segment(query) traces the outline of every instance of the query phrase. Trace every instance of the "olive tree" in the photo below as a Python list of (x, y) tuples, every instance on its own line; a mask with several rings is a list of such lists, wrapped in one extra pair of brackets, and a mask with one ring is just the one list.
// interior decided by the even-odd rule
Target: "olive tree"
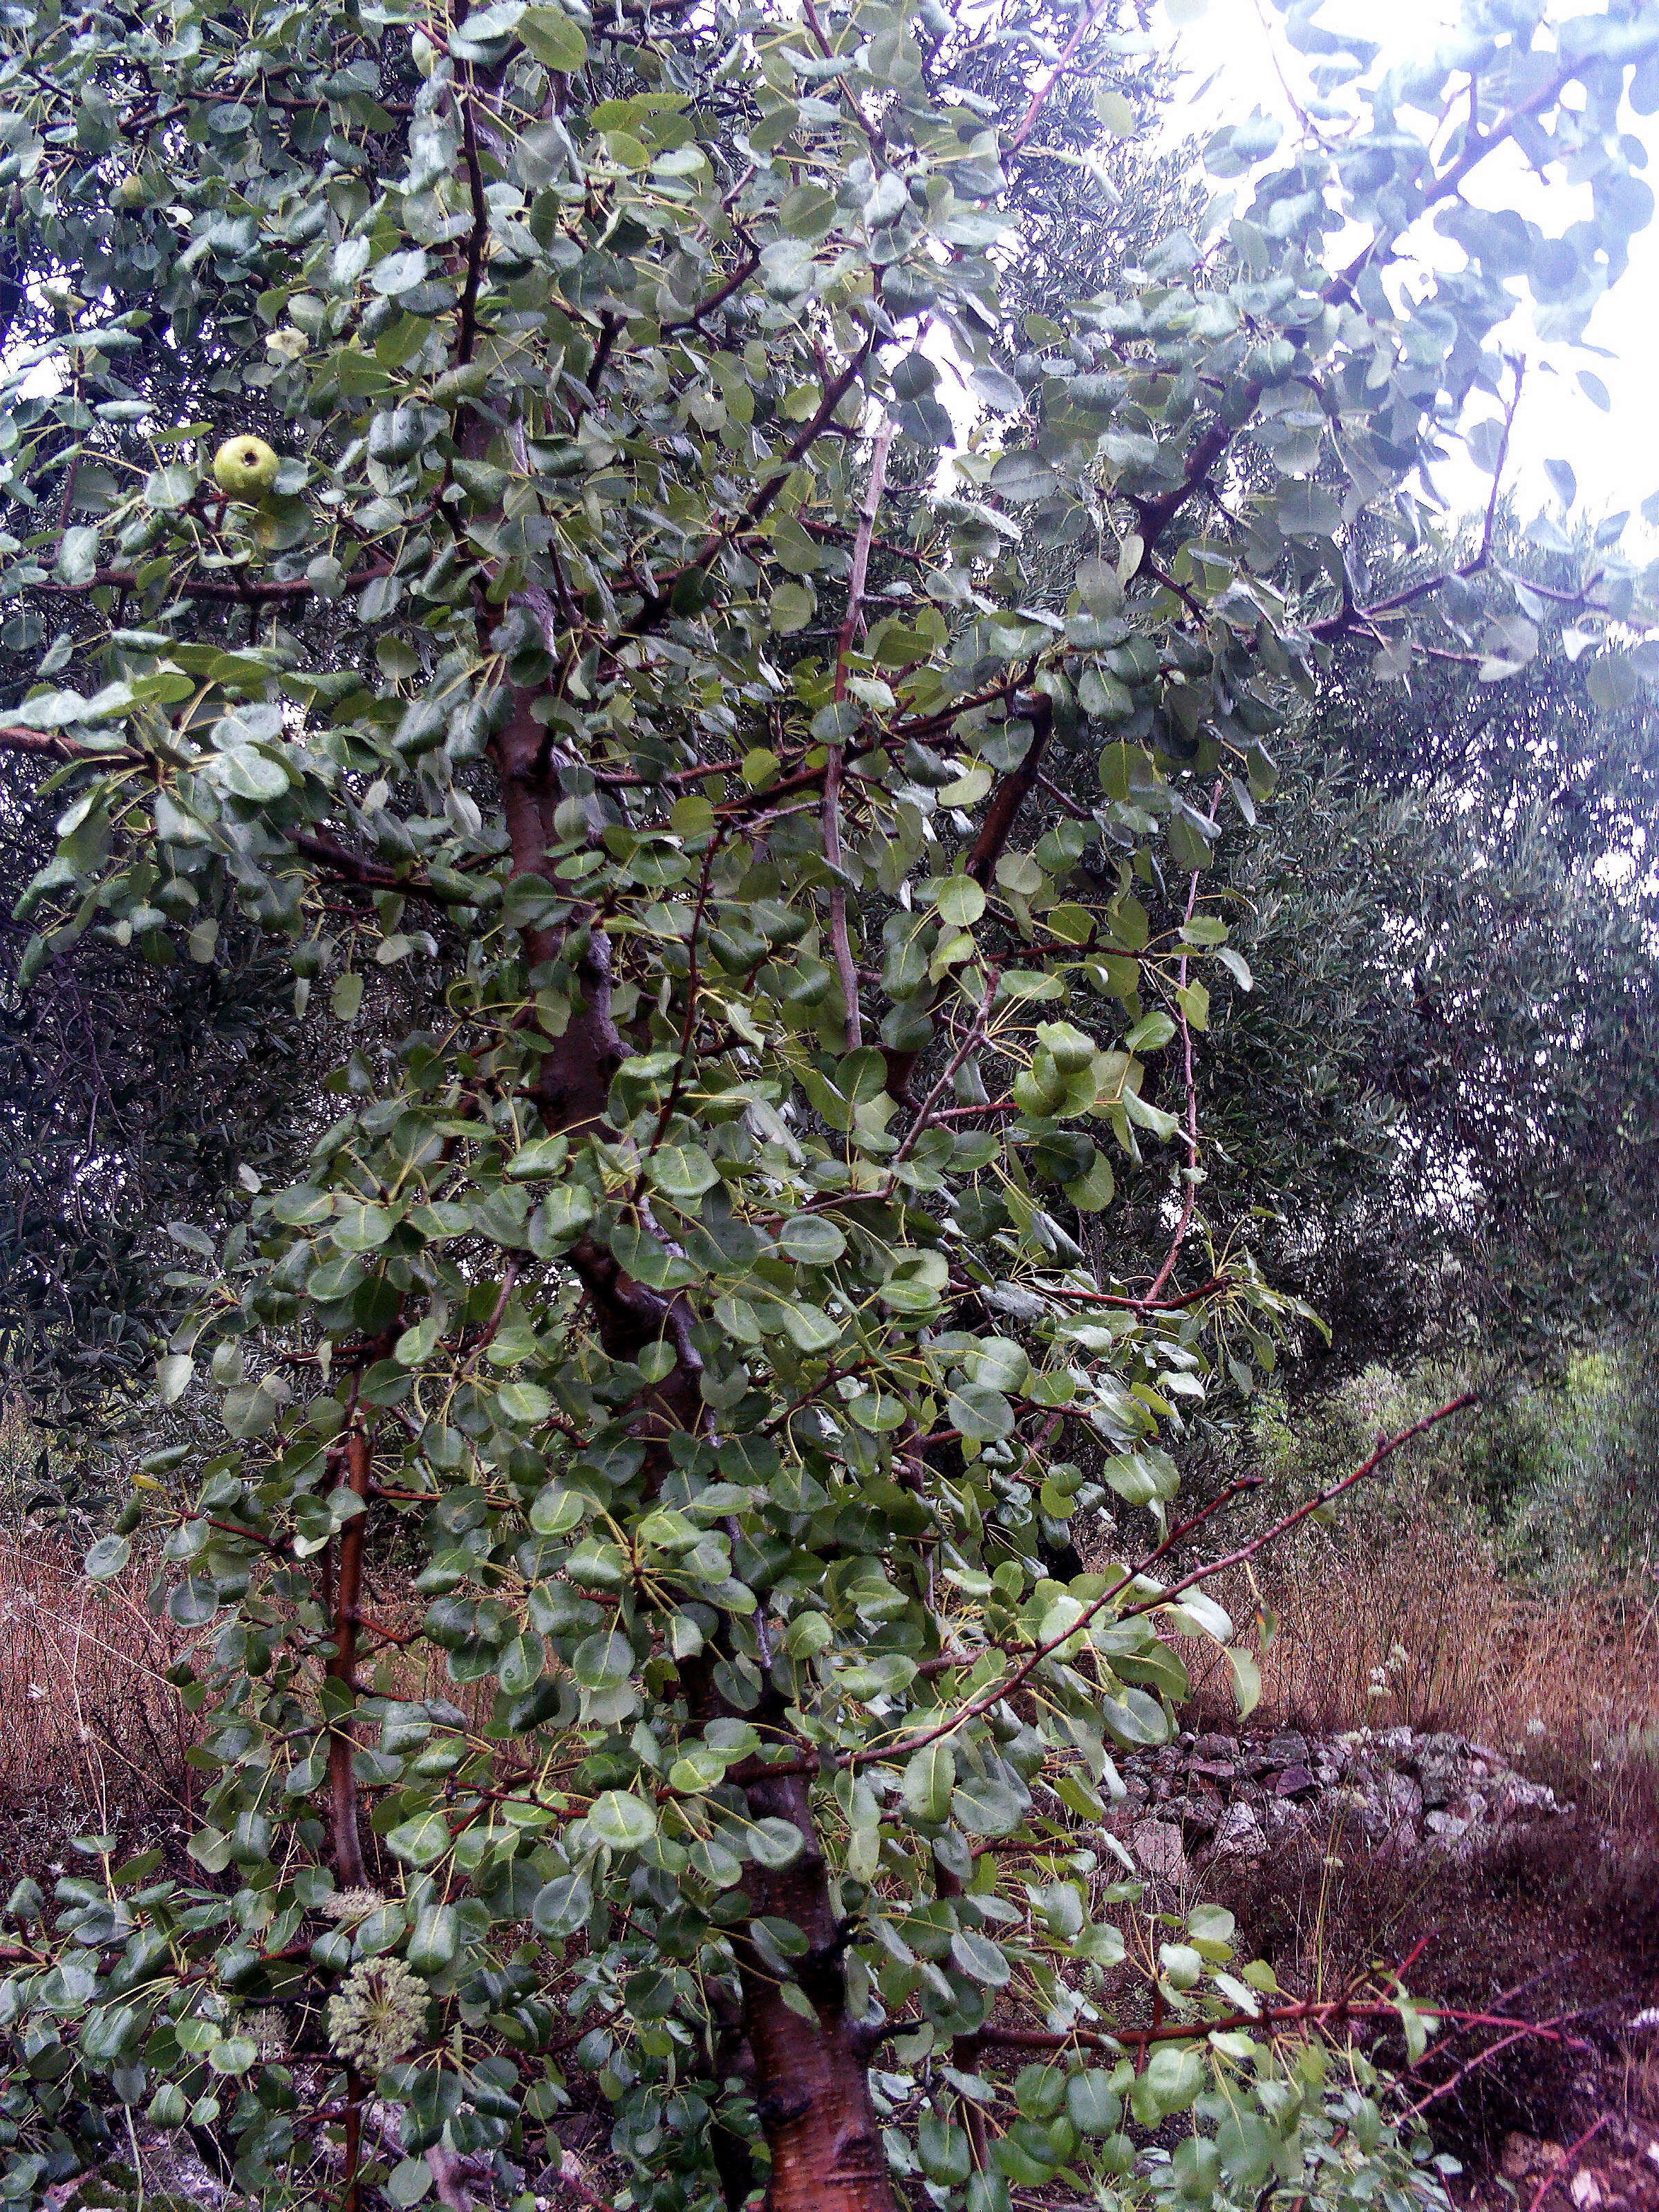
[[(1104, 1821), (1121, 1753), (1169, 1736), (1188, 1637), (1225, 1644), (1247, 1705), (1255, 1668), (1172, 1501), (1183, 1425), (1274, 1354), (1295, 1310), (1206, 1228), (1195, 1076), (1213, 1000), (1251, 981), (1206, 883), (1223, 806), (1250, 821), (1273, 787), (1274, 735), (1354, 637), (1407, 672), (1428, 609), (1491, 561), (1490, 537), (1376, 599), (1353, 548), (1376, 528), (1433, 543), (1417, 481), (1455, 437), (1499, 469), (1516, 382), (1496, 342), (1524, 277), (1547, 335), (1575, 336), (1651, 206), (1621, 122), (1659, 91), (1659, 11), (1634, 4), (1550, 26), (1527, 0), (1480, 3), (1445, 54), (1402, 72), (1292, 13), (1319, 91), (1290, 143), (1255, 116), (1203, 149), (1220, 193), (1088, 296), (1003, 311), (1028, 162), (1072, 164), (1085, 221), (1110, 167), (1079, 149), (1079, 82), (1107, 142), (1142, 120), (1115, 20), (884, 5), (495, 4), (442, 16), (410, 0), (78, 11), (18, 0), (3, 29), (9, 324), (5, 642), (37, 659), (0, 737), (61, 805), (56, 855), (26, 893), (25, 986), (82, 939), (210, 964), (231, 906), (288, 950), (301, 1012), (325, 994), (345, 1054), (302, 1179), (268, 1188), (250, 1164), (233, 1226), (173, 1225), (188, 1310), (157, 1357), (158, 1400), (184, 1427), (88, 1562), (98, 1579), (161, 1534), (156, 1601), (195, 1642), (176, 1675), (212, 1777), (191, 1879), (90, 1836), (51, 1914), (31, 1884), (13, 1897), (0, 2014), (12, 2037), (10, 2200), (27, 2201), (148, 2121), (212, 2131), (253, 2202), (465, 2200), (469, 2160), (516, 2187), (570, 2103), (611, 2114), (611, 2151), (634, 2202), (884, 2212), (902, 2198), (988, 2212), (1048, 2185), (1200, 2204), (1432, 2190), (1344, 2022), (1425, 2023), (1397, 1986), (1299, 2002), (1234, 1959), (1224, 1912), (1153, 1913)], [(1590, 685), (1626, 696), (1645, 580), (1610, 554), (1580, 592)], [(1589, 188), (1559, 236), (1464, 199), (1465, 181), (1519, 155)], [(1111, 1268), (1116, 1176), (1160, 1179), (1168, 1248), (1144, 1274)], [(1492, 682), (1526, 660), (1529, 619), (1501, 595), (1480, 649)], [(1457, 240), (1463, 265), (1436, 278), (1412, 259), (1426, 225)], [(407, 1024), (384, 1018), (396, 971), (422, 976)]]

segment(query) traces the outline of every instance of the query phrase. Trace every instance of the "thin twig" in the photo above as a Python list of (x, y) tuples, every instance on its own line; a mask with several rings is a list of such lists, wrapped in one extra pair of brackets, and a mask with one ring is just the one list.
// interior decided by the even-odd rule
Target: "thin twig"
[(1074, 27), (1056, 63), (1033, 93), (1023, 117), (1004, 150), (1012, 154), (1024, 145), (1054, 87), (1069, 65), (1084, 39), (1106, 12), (1110, 0), (1096, 0)]
[(1604, 2112), (1571, 2145), (1562, 2153), (1533, 2197), (1528, 2212), (1539, 2212), (1547, 2193), (1566, 2172), (1578, 2154), (1613, 2117), (1612, 2111)]

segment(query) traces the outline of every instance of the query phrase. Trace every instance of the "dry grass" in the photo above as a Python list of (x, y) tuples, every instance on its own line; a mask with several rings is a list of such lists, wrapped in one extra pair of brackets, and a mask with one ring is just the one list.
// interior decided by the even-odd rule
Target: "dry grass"
[[(1568, 2042), (1522, 2041), (1463, 2074), (1481, 2039), (1455, 2039), (1426, 2079), (1448, 2088), (1430, 2115), (1437, 2142), (1467, 2161), (1457, 2201), (1486, 2212), (1532, 2199), (1500, 2176), (1516, 2141), (1571, 2143), (1593, 2124), (1607, 2197), (1586, 2201), (1554, 2190), (1545, 2212), (1601, 2200), (1613, 2212), (1659, 2206), (1659, 2178), (1645, 2146), (1659, 2138), (1659, 2068), (1630, 2023), (1659, 1991), (1659, 1615), (1651, 1575), (1534, 1597), (1505, 1581), (1492, 1553), (1471, 1531), (1447, 1526), (1422, 1494), (1343, 1526), (1309, 1528), (1284, 1556), (1265, 1555), (1217, 1592), (1242, 1633), (1263, 1607), (1279, 1618), (1263, 1660), (1261, 1725), (1448, 1729), (1498, 1747), (1574, 1809), (1562, 1818), (1516, 1827), (1477, 1858), (1462, 1863), (1430, 1854), (1400, 1864), (1335, 1825), (1322, 1850), (1211, 1869), (1245, 1937), (1297, 1990), (1335, 1989), (1381, 1959), (1416, 1958), (1409, 1977), (1418, 1994), (1450, 2006), (1505, 2008), (1516, 1991), (1520, 2017), (1566, 2021)], [(1226, 1726), (1236, 1711), (1226, 1668), (1194, 1645), (1184, 1648), (1202, 1711)]]
[[(1547, 1741), (1601, 1747), (1659, 1726), (1659, 1606), (1650, 1578), (1545, 1598), (1528, 1596), (1504, 1580), (1488, 1549), (1470, 1535), (1414, 1517), (1388, 1530), (1312, 1529), (1283, 1560), (1257, 1559), (1254, 1583), (1242, 1574), (1215, 1591), (1242, 1626), (1266, 1608), (1278, 1622), (1262, 1659), (1263, 1717), (1319, 1729), (1395, 1726), (1452, 1729), (1512, 1751)], [(1228, 1697), (1224, 1667), (1194, 1652), (1194, 1686), (1202, 1703), (1218, 1709)]]
[(54, 1537), (27, 1533), (0, 1547), (0, 1865), (14, 1875), (34, 1871), (58, 1854), (68, 1833), (115, 1831), (124, 1840), (191, 1826), (190, 1722), (163, 1674), (183, 1640), (167, 1622), (153, 1618), (144, 1603), (149, 1575), (137, 1561), (120, 1577), (97, 1586), (85, 1581), (79, 1554)]

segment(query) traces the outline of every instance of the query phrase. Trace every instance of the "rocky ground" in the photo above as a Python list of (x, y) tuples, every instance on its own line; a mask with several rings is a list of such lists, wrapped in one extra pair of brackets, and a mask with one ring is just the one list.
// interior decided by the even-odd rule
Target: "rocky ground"
[(1421, 1734), (1401, 1727), (1318, 1737), (1290, 1731), (1255, 1736), (1184, 1731), (1175, 1744), (1128, 1757), (1122, 1765), (1126, 1797), (1114, 1808), (1109, 1825), (1149, 1877), (1182, 1881), (1191, 1867), (1218, 1860), (1254, 1860), (1291, 1844), (1334, 1850), (1344, 1838), (1397, 1863), (1437, 1849), (1465, 1861), (1487, 1849), (1513, 1824), (1553, 1817), (1566, 1810), (1547, 1786), (1524, 1779), (1496, 1749), (1449, 1733)]

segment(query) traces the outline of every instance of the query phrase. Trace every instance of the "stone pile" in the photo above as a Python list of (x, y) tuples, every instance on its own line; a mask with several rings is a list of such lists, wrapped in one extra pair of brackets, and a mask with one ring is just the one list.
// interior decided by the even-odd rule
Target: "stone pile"
[(1493, 1748), (1456, 1735), (1398, 1728), (1321, 1736), (1288, 1731), (1266, 1735), (1183, 1732), (1175, 1743), (1120, 1760), (1126, 1796), (1111, 1806), (1108, 1824), (1148, 1875), (1168, 1880), (1184, 1878), (1189, 1859), (1253, 1859), (1290, 1847), (1330, 1851), (1345, 1841), (1401, 1862), (1434, 1849), (1466, 1858), (1489, 1846), (1509, 1825), (1569, 1811), (1547, 1786), (1526, 1780)]

